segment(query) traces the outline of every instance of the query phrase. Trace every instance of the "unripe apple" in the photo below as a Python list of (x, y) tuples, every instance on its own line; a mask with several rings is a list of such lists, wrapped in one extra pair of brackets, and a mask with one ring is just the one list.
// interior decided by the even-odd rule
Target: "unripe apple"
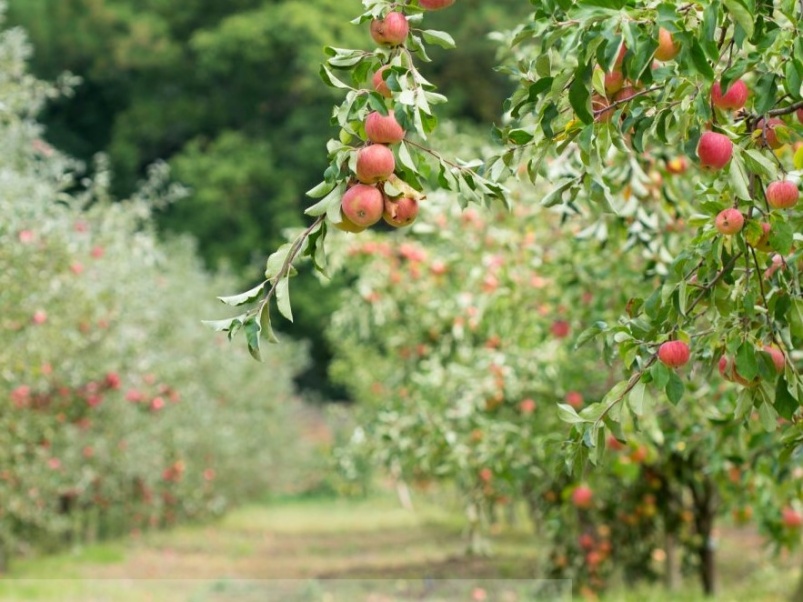
[(785, 365), (785, 358), (784, 354), (781, 350), (776, 347), (769, 345), (765, 345), (763, 350), (770, 355), (777, 372), (780, 373), (784, 371)]
[(420, 8), (427, 10), (439, 10), (450, 6), (454, 4), (455, 0), (419, 0), (419, 4)]
[(354, 223), (346, 216), (341, 207), (341, 221), (333, 225), (337, 228), (342, 231), (352, 233), (358, 233), (364, 231), (366, 227), (361, 227)]
[(803, 514), (796, 510), (790, 506), (787, 506), (782, 509), (782, 522), (785, 527), (792, 529), (799, 529), (803, 524)]
[(658, 47), (655, 52), (655, 58), (658, 60), (663, 62), (671, 60), (680, 52), (680, 45), (675, 43), (671, 33), (663, 27), (659, 28), (658, 41)]
[(734, 208), (729, 208), (721, 211), (717, 216), (715, 222), (717, 231), (725, 235), (732, 235), (741, 231), (744, 225), (744, 217), (741, 212)]
[(341, 205), (342, 213), (352, 223), (358, 227), (366, 228), (376, 223), (382, 218), (383, 208), (383, 195), (376, 187), (363, 184), (357, 184), (346, 191), (342, 198)]
[(699, 158), (702, 166), (707, 169), (718, 170), (723, 168), (730, 161), (733, 150), (733, 143), (726, 135), (714, 132), (708, 131), (702, 134), (698, 143), (697, 152)]
[(662, 344), (658, 350), (658, 357), (661, 362), (671, 368), (677, 368), (683, 366), (689, 361), (690, 355), (690, 351), (688, 346), (684, 341), (668, 341)]
[(375, 90), (377, 92), (384, 97), (388, 98), (392, 97), (392, 92), (389, 88), (383, 76), (384, 72), (389, 69), (388, 65), (383, 66), (374, 73), (372, 77), (372, 83)]
[(386, 146), (379, 144), (373, 144), (359, 150), (357, 154), (355, 173), (359, 181), (365, 184), (375, 183), (386, 180), (393, 172), (395, 168), (395, 159), (391, 150)]
[(779, 140), (776, 132), (775, 131), (776, 127), (783, 124), (782, 120), (778, 118), (772, 118), (767, 121), (760, 119), (756, 124), (756, 131), (762, 133), (756, 137), (759, 146), (768, 146), (772, 149), (776, 150), (782, 147), (785, 144)]
[(418, 201), (414, 198), (403, 196), (397, 199), (392, 199), (385, 196), (383, 217), (386, 223), (394, 227), (401, 227), (408, 226), (414, 222), (417, 216), (419, 208)]
[(746, 84), (740, 79), (731, 83), (724, 96), (721, 90), (721, 86), (719, 82), (713, 84), (711, 92), (711, 100), (713, 105), (718, 108), (725, 110), (741, 110), (745, 105), (749, 95), (749, 91)]
[(611, 97), (622, 89), (624, 82), (624, 78), (623, 73), (619, 70), (615, 70), (604, 74), (604, 88), (607, 96)]
[(579, 485), (572, 493), (572, 502), (576, 508), (587, 509), (591, 507), (593, 499), (593, 491), (586, 485)]
[(774, 208), (790, 208), (797, 204), (799, 197), (799, 190), (795, 183), (788, 180), (781, 180), (769, 184), (766, 190), (766, 196), (768, 204)]
[(400, 12), (391, 12), (383, 19), (374, 19), (371, 23), (370, 28), (370, 32), (373, 39), (377, 44), (391, 46), (398, 46), (404, 44), (409, 32), (409, 24), (404, 14)]
[(365, 130), (368, 140), (375, 143), (390, 144), (396, 143), (402, 140), (405, 136), (405, 132), (396, 119), (392, 112), (385, 116), (375, 110), (374, 112), (369, 113), (365, 121)]

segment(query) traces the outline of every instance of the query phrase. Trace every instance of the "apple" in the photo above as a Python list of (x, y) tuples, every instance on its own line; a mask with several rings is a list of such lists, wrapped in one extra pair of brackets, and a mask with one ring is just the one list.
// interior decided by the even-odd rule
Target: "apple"
[(725, 235), (732, 235), (741, 231), (744, 225), (744, 216), (740, 211), (734, 208), (728, 208), (721, 211), (717, 216), (715, 221), (716, 229), (721, 233)]
[(768, 203), (771, 207), (781, 209), (790, 208), (797, 204), (799, 193), (798, 187), (795, 183), (788, 180), (783, 180), (769, 183), (766, 190), (766, 198)]
[(347, 190), (341, 201), (341, 209), (344, 216), (358, 228), (366, 228), (378, 222), (382, 217), (384, 208), (383, 195), (376, 187), (363, 184), (357, 184)]
[(803, 108), (796, 110), (796, 115), (798, 119), (799, 122), (803, 124)]
[(749, 95), (749, 91), (746, 85), (740, 78), (732, 83), (723, 96), (720, 82), (715, 82), (712, 87), (711, 94), (711, 102), (716, 107), (725, 110), (737, 110), (742, 109), (745, 105)]
[(364, 126), (367, 138), (374, 143), (391, 144), (399, 142), (404, 138), (405, 132), (396, 119), (392, 112), (385, 116), (375, 110), (367, 115)]
[(532, 399), (528, 398), (521, 401), (519, 405), (520, 410), (523, 414), (527, 415), (531, 414), (535, 411), (536, 407), (536, 402)]
[(43, 310), (39, 310), (35, 311), (32, 317), (32, 323), (39, 325), (44, 324), (47, 320), (47, 313)]
[(589, 486), (580, 484), (573, 490), (571, 498), (573, 504), (576, 508), (583, 509), (587, 509), (591, 507), (593, 498), (593, 493)]
[(400, 12), (389, 12), (384, 19), (375, 19), (371, 22), (370, 29), (370, 33), (373, 39), (377, 44), (391, 46), (398, 46), (404, 44), (409, 32), (409, 24), (404, 14)]
[(680, 50), (680, 45), (675, 42), (670, 32), (661, 26), (658, 35), (658, 46), (654, 56), (657, 60), (664, 62), (671, 60), (676, 57)]
[(625, 56), (627, 52), (627, 46), (624, 44), (622, 44), (619, 49), (619, 50), (615, 64), (616, 67), (620, 67), (624, 60)]
[(575, 409), (580, 409), (583, 405), (583, 397), (581, 393), (577, 391), (569, 391), (565, 396), (565, 402), (569, 405)]
[(603, 122), (601, 123), (609, 122), (615, 110), (614, 108), (609, 108), (609, 103), (606, 98), (598, 94), (594, 94), (591, 98), (591, 104), (595, 122)]
[(419, 208), (418, 201), (414, 198), (402, 196), (397, 199), (392, 199), (385, 196), (384, 203), (383, 217), (385, 222), (394, 227), (401, 227), (408, 226), (414, 222), (417, 216)]
[(483, 467), (479, 472), (479, 476), (481, 480), (487, 483), (490, 482), (493, 476), (493, 471), (487, 467)]
[(372, 77), (372, 83), (375, 90), (377, 92), (384, 97), (388, 98), (392, 97), (392, 92), (389, 88), (384, 78), (383, 73), (390, 68), (388, 65), (383, 66), (374, 73)]
[(426, 10), (439, 10), (450, 6), (454, 4), (455, 0), (419, 0), (419, 7)]
[(782, 521), (784, 526), (791, 529), (799, 529), (803, 524), (803, 514), (796, 510), (790, 506), (785, 506), (782, 510)]
[(565, 320), (556, 320), (551, 324), (550, 330), (553, 336), (557, 338), (564, 338), (568, 336), (570, 331), (570, 324)]
[(716, 170), (722, 169), (730, 161), (733, 150), (733, 143), (726, 135), (714, 132), (708, 131), (702, 134), (698, 143), (697, 152), (699, 158), (702, 166), (707, 169)]
[(589, 533), (584, 533), (579, 536), (578, 541), (579, 546), (586, 551), (590, 550), (594, 548), (596, 543), (594, 537)]
[(687, 170), (688, 166), (688, 162), (685, 156), (681, 156), (668, 160), (666, 163), (666, 168), (669, 173), (674, 174), (682, 174)]
[(776, 347), (770, 345), (766, 345), (763, 347), (763, 351), (769, 354), (778, 373), (783, 372), (785, 367), (785, 356), (783, 352)]
[(393, 172), (395, 168), (395, 159), (391, 150), (386, 146), (379, 144), (373, 144), (359, 150), (357, 154), (355, 173), (357, 178), (362, 184), (371, 184), (386, 180)]
[(778, 118), (772, 118), (767, 121), (760, 119), (756, 124), (756, 132), (761, 132), (761, 134), (757, 136), (759, 146), (768, 146), (772, 149), (778, 149), (785, 145), (779, 140), (775, 131), (776, 127), (783, 124), (782, 120)]
[(637, 94), (637, 90), (631, 86), (626, 86), (619, 90), (619, 91), (614, 97), (615, 101), (620, 102), (626, 102), (633, 98)]
[(604, 74), (604, 87), (606, 94), (610, 97), (620, 91), (624, 85), (624, 78), (623, 73), (619, 70), (615, 70)]
[(676, 340), (664, 342), (658, 349), (658, 357), (661, 362), (671, 368), (677, 368), (683, 366), (689, 361), (690, 355), (690, 351), (688, 346), (685, 342)]
[(614, 435), (611, 434), (607, 436), (606, 443), (609, 450), (616, 451), (620, 451), (624, 449), (625, 445), (617, 439)]

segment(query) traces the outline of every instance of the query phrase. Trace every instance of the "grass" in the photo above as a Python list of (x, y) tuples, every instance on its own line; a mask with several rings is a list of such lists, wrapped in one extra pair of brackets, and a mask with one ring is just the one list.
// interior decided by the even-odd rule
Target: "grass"
[[(492, 539), (494, 554), (489, 557), (466, 557), (462, 518), (440, 505), (426, 504), (415, 514), (401, 509), (393, 498), (381, 497), (364, 500), (320, 499), (289, 500), (243, 507), (212, 523), (178, 528), (75, 549), (58, 555), (18, 560), (5, 580), (0, 580), (0, 600), (119, 601), (138, 600), (207, 602), (229, 600), (323, 600), (322, 582), (309, 581), (316, 578), (340, 580), (337, 587), (360, 585), (354, 580), (385, 579), (370, 586), (394, 587), (425, 583), (422, 579), (461, 579), (464, 586), (482, 579), (527, 579), (536, 577), (538, 549), (532, 537), (523, 529), (503, 528)], [(801, 558), (772, 559), (765, 554), (753, 532), (726, 530), (720, 545), (720, 602), (781, 602), (793, 590)], [(620, 583), (602, 599), (606, 602), (696, 602), (703, 599), (695, 583), (687, 583), (683, 590), (666, 594), (660, 587)], [(303, 591), (286, 591), (275, 598), (280, 588), (291, 588), (290, 580), (303, 580)], [(326, 600), (368, 600), (354, 593)]]

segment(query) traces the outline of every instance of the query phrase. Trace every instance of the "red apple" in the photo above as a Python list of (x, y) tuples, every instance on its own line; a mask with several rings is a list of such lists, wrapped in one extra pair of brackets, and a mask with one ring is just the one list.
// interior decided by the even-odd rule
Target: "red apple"
[(718, 108), (725, 110), (737, 110), (742, 109), (745, 105), (749, 95), (749, 91), (745, 83), (740, 79), (733, 82), (723, 96), (719, 81), (713, 84), (711, 92), (711, 100), (713, 105)]
[(655, 59), (663, 62), (671, 60), (680, 52), (680, 45), (675, 43), (671, 33), (663, 27), (660, 27), (658, 35), (658, 47), (654, 54)]
[(756, 136), (759, 146), (768, 146), (772, 149), (779, 149), (785, 144), (779, 140), (775, 131), (776, 127), (783, 125), (783, 121), (778, 118), (772, 118), (767, 121), (760, 119), (756, 124), (756, 132), (761, 132), (761, 134)]
[(569, 405), (575, 409), (580, 409), (583, 405), (583, 397), (581, 393), (577, 391), (569, 391), (565, 396), (565, 402)]
[(570, 324), (565, 320), (557, 320), (552, 323), (550, 330), (553, 336), (557, 338), (564, 338), (568, 336), (570, 331)]
[(341, 204), (341, 209), (345, 217), (352, 223), (358, 227), (365, 228), (377, 223), (382, 217), (383, 209), (383, 195), (376, 187), (363, 184), (357, 184), (347, 190), (342, 199)]
[(729, 208), (721, 211), (717, 216), (715, 221), (716, 229), (721, 233), (725, 235), (732, 235), (741, 231), (744, 225), (744, 217), (741, 212), (734, 208)]
[(799, 122), (803, 124), (803, 108), (796, 110), (796, 115), (798, 119)]
[(401, 197), (397, 199), (392, 199), (385, 196), (383, 217), (386, 223), (394, 227), (401, 227), (408, 226), (414, 222), (417, 216), (419, 208), (418, 202), (415, 198), (407, 197)]
[(367, 138), (374, 143), (391, 144), (399, 142), (404, 138), (405, 132), (397, 121), (393, 113), (385, 115), (375, 111), (368, 114), (364, 125)]
[(419, 0), (419, 4), (420, 8), (427, 10), (439, 10), (450, 6), (454, 4), (455, 0)]
[(737, 372), (734, 361), (730, 358), (726, 356), (722, 356), (719, 361), (718, 365), (718, 369), (721, 375), (727, 380), (738, 383), (744, 386), (750, 386), (752, 383), (743, 377)]
[(702, 166), (707, 169), (716, 170), (722, 169), (731, 159), (733, 148), (733, 143), (726, 135), (714, 132), (708, 131), (702, 134), (699, 141), (697, 149), (697, 153)]
[(790, 208), (797, 204), (799, 193), (798, 187), (795, 183), (788, 180), (781, 180), (769, 184), (766, 190), (766, 196), (768, 204), (772, 207), (781, 209)]
[(486, 467), (479, 470), (479, 476), (481, 480), (487, 483), (493, 478), (493, 472), (490, 468)]
[(383, 19), (374, 19), (371, 23), (370, 28), (370, 32), (373, 39), (377, 44), (391, 46), (398, 46), (404, 43), (409, 33), (409, 25), (407, 19), (403, 13), (399, 12), (391, 12)]
[(667, 341), (660, 346), (658, 350), (658, 357), (661, 362), (671, 368), (677, 368), (683, 366), (689, 361), (690, 355), (690, 351), (688, 345), (682, 341)]
[(785, 527), (792, 529), (799, 529), (803, 524), (803, 514), (796, 510), (790, 506), (785, 506), (782, 510), (782, 522)]
[(39, 325), (44, 324), (47, 320), (47, 313), (43, 310), (39, 310), (35, 311), (32, 317), (32, 323)]
[(594, 537), (589, 533), (584, 533), (579, 536), (578, 541), (579, 546), (586, 551), (590, 550), (594, 548), (596, 543)]
[(372, 77), (372, 83), (375, 90), (381, 95), (389, 99), (392, 95), (392, 92), (389, 88), (384, 78), (383, 74), (389, 67), (387, 64), (376, 71)]
[(784, 354), (781, 350), (776, 347), (768, 345), (763, 346), (763, 350), (770, 355), (777, 372), (780, 373), (784, 371), (785, 365), (785, 358)]
[(615, 108), (609, 108), (609, 104), (606, 98), (598, 94), (593, 94), (591, 100), (591, 104), (594, 115), (594, 120), (597, 122), (608, 122), (615, 111)]
[(605, 74), (604, 79), (604, 88), (608, 97), (610, 97), (618, 92), (623, 88), (624, 82), (624, 78), (623, 73), (619, 70), (615, 70)]
[(527, 415), (531, 414), (535, 411), (536, 407), (536, 402), (532, 399), (528, 398), (521, 401), (519, 405), (520, 410), (523, 414)]
[(621, 89), (614, 97), (615, 101), (620, 102), (626, 102), (633, 98), (638, 92), (634, 87), (630, 86), (626, 86)]
[(357, 154), (356, 167), (355, 168), (357, 179), (364, 184), (368, 184), (375, 183), (386, 180), (393, 172), (395, 168), (395, 159), (391, 150), (386, 146), (379, 144), (373, 144), (359, 150)]
[(571, 498), (575, 507), (582, 509), (587, 509), (591, 507), (593, 498), (593, 491), (586, 485), (579, 485), (573, 490)]

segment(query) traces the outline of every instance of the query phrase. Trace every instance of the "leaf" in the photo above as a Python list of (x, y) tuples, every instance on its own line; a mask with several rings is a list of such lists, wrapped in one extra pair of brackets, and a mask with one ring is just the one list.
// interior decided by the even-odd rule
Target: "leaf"
[(791, 305), (789, 320), (790, 329), (793, 335), (798, 338), (803, 338), (803, 299), (795, 298)]
[(575, 76), (569, 89), (569, 100), (571, 105), (579, 119), (587, 124), (591, 124), (595, 121), (590, 109), (590, 94), (584, 76), (588, 68), (582, 67), (575, 72)]
[(254, 301), (260, 297), (267, 282), (266, 280), (250, 290), (240, 294), (231, 296), (222, 296), (217, 298), (224, 303), (230, 306), (240, 306)]
[(340, 202), (345, 187), (345, 183), (341, 183), (332, 189), (326, 196), (316, 203), (305, 210), (305, 214), (316, 217), (327, 213), (331, 206)]
[(744, 31), (748, 39), (752, 38), (754, 30), (754, 17), (746, 6), (738, 0), (724, 0), (724, 4), (728, 12), (733, 19)]
[(271, 314), (269, 305), (265, 304), (262, 309), (259, 320), (262, 332), (268, 342), (274, 344), (278, 344), (279, 340), (274, 333), (271, 322)]
[(750, 200), (751, 196), (749, 190), (749, 181), (747, 172), (740, 156), (737, 152), (731, 158), (729, 169), (730, 180), (733, 190), (737, 197), (743, 200)]
[(203, 320), (201, 324), (211, 327), (216, 332), (230, 332), (236, 323), (238, 327), (242, 325), (241, 320), (242, 316), (220, 320)]
[(269, 256), (266, 265), (265, 278), (269, 281), (273, 280), (281, 271), (292, 247), (292, 243), (286, 243)]
[(736, 356), (736, 369), (739, 374), (748, 381), (752, 381), (758, 375), (759, 371), (755, 351), (755, 347), (750, 343), (746, 342), (742, 342), (737, 351)]
[(574, 408), (567, 404), (561, 403), (557, 404), (558, 412), (558, 416), (562, 421), (573, 424), (588, 422), (589, 421), (578, 415)]
[(650, 373), (657, 388), (662, 389), (667, 385), (670, 379), (670, 372), (666, 365), (661, 362), (656, 362), (650, 370)]
[(578, 182), (573, 178), (566, 181), (552, 190), (541, 202), (541, 205), (545, 207), (550, 207), (556, 205), (562, 201), (562, 194), (569, 188)]
[(579, 348), (599, 335), (607, 328), (607, 323), (600, 321), (596, 321), (593, 325), (582, 332), (578, 337), (575, 343), (575, 349)]
[(788, 254), (791, 250), (793, 243), (794, 234), (791, 225), (787, 222), (781, 219), (773, 221), (769, 236), (769, 243), (773, 250), (782, 255)]
[(684, 384), (676, 372), (670, 370), (669, 379), (666, 385), (665, 390), (668, 398), (670, 402), (676, 405), (682, 397), (685, 390)]
[(706, 57), (704, 50), (695, 37), (692, 42), (691, 50), (690, 54), (693, 67), (710, 82), (714, 79), (714, 72)]
[(321, 68), (319, 74), (324, 83), (331, 87), (343, 89), (348, 89), (350, 90), (354, 88), (343, 82), (335, 76), (329, 70), (325, 65), (321, 65)]
[(260, 323), (254, 316), (245, 321), (243, 325), (246, 337), (249, 352), (254, 359), (261, 362), (260, 343), (260, 337), (261, 327)]
[(445, 32), (434, 30), (424, 30), (422, 33), (423, 38), (427, 43), (436, 45), (446, 49), (453, 49), (456, 45), (452, 36)]
[(290, 302), (289, 287), (289, 277), (283, 277), (276, 285), (275, 293), (276, 297), (277, 307), (282, 316), (291, 322), (293, 322), (293, 316)]
[(789, 391), (789, 386), (785, 378), (782, 376), (778, 378), (775, 392), (774, 407), (780, 416), (789, 421), (800, 406), (797, 400), (793, 397)]
[(631, 409), (638, 417), (643, 416), (645, 396), (646, 394), (646, 384), (642, 382), (638, 382), (633, 388), (629, 394), (628, 398), (628, 402)]

